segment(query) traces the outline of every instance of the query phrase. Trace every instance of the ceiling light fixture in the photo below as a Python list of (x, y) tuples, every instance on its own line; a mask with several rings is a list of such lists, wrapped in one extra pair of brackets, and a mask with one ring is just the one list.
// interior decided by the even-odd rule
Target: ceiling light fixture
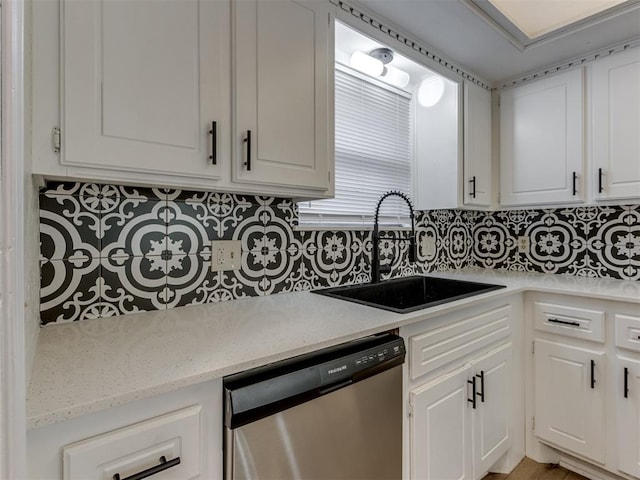
[(350, 59), (350, 63), (351, 67), (361, 72), (373, 77), (378, 77), (383, 81), (399, 88), (404, 88), (409, 84), (410, 78), (409, 73), (387, 64), (393, 62), (393, 52), (387, 48), (378, 48), (373, 50), (368, 54), (358, 51), (354, 52)]
[(378, 77), (383, 73), (384, 65), (381, 61), (370, 56), (360, 51), (355, 51), (350, 58), (350, 64), (352, 68), (373, 77)]

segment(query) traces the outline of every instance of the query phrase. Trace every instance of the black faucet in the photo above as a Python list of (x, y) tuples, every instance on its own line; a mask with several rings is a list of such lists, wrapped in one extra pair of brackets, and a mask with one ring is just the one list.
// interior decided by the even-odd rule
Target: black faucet
[[(399, 242), (404, 241), (409, 241), (409, 261), (413, 263), (417, 262), (416, 241), (413, 206), (408, 196), (401, 192), (397, 191), (391, 191), (384, 194), (379, 200), (376, 207), (373, 234), (373, 244), (371, 272), (371, 283), (376, 283), (380, 282), (380, 277), (381, 273), (389, 273), (391, 270), (391, 265), (381, 266), (379, 258), (379, 244), (380, 240), (387, 240)], [(410, 210), (411, 226), (411, 234), (410, 238), (387, 237), (381, 237), (379, 233), (379, 210), (383, 201), (390, 196), (396, 196), (402, 198), (408, 205)]]

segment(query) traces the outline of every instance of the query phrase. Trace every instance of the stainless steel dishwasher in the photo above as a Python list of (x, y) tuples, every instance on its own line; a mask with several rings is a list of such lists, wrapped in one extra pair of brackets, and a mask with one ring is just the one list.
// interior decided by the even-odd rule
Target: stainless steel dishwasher
[(400, 479), (402, 474), (402, 364), (406, 355), (402, 337), (387, 333), (361, 339), (224, 378), (225, 429), (224, 442), (225, 454), (225, 480), (258, 479), (281, 480), (288, 479), (348, 480)]

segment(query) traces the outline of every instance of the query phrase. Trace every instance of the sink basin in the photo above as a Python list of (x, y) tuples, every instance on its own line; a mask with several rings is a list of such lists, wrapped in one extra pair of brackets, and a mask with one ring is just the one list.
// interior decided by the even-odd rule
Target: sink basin
[(399, 313), (406, 313), (499, 289), (505, 287), (501, 285), (488, 284), (426, 276), (412, 276), (383, 281), (378, 283), (361, 284), (313, 291), (315, 293), (366, 305)]

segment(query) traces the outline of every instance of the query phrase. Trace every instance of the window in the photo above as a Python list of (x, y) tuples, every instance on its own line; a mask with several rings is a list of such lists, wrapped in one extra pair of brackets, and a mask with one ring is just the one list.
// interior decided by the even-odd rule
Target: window
[[(377, 202), (382, 194), (390, 190), (398, 190), (406, 194), (410, 194), (411, 160), (411, 98), (409, 94), (389, 87), (340, 65), (336, 65), (335, 78), (335, 198), (299, 203), (300, 226), (364, 226), (372, 224)], [(380, 224), (401, 226), (409, 224), (409, 212), (404, 202), (390, 200), (381, 207)]]

